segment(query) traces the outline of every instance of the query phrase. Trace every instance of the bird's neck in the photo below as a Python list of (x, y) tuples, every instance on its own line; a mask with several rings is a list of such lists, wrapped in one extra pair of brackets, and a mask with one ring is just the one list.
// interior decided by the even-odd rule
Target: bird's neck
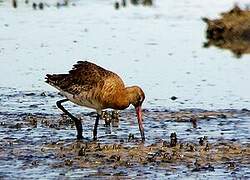
[(126, 87), (126, 88), (120, 91), (115, 98), (116, 99), (112, 102), (116, 102), (111, 106), (115, 106), (115, 109), (120, 110), (126, 109), (131, 103), (133, 100), (134, 88), (132, 87)]
[(134, 98), (135, 94), (135, 90), (136, 91), (134, 86), (130, 86), (132, 87), (126, 87), (124, 91), (125, 91), (125, 95), (127, 100), (128, 100), (129, 104), (131, 104), (134, 100), (135, 96)]

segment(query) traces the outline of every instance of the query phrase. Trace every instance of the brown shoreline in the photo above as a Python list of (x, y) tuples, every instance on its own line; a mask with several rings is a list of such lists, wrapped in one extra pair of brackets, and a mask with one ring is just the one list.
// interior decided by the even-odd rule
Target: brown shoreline
[(208, 41), (203, 46), (208, 47), (212, 45), (219, 47), (223, 49), (228, 49), (232, 51), (237, 57), (241, 57), (242, 54), (250, 53), (250, 10), (248, 9), (242, 9), (235, 5), (235, 7), (227, 12), (223, 13), (221, 13), (221, 18), (212, 20), (208, 18), (203, 18), (203, 22), (204, 20), (207, 24), (207, 27), (206, 34)]

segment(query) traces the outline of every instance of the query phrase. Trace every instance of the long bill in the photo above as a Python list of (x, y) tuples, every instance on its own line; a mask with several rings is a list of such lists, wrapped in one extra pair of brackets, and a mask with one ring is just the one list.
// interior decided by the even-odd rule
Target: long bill
[(139, 106), (135, 108), (136, 110), (137, 117), (138, 121), (139, 128), (141, 135), (142, 141), (144, 142), (145, 141), (144, 128), (143, 129), (142, 111), (141, 106)]

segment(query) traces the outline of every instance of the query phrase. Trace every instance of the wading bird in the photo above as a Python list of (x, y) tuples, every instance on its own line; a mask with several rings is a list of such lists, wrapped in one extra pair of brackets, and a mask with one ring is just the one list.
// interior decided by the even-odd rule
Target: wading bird
[(75, 117), (65, 109), (62, 105), (63, 102), (70, 101), (78, 105), (94, 109), (97, 111), (97, 115), (94, 126), (93, 133), (93, 139), (96, 140), (97, 138), (97, 129), (102, 109), (110, 108), (116, 110), (122, 110), (127, 108), (131, 103), (135, 108), (136, 112), (140, 131), (142, 140), (143, 141), (145, 140), (144, 131), (142, 120), (142, 111), (141, 107), (145, 97), (143, 90), (137, 86), (125, 87), (125, 86), (122, 80), (118, 75), (95, 64), (87, 61), (78, 61), (73, 67), (67, 74), (46, 74), (46, 82), (59, 90), (62, 95), (67, 98), (57, 101), (57, 107), (70, 117), (74, 121), (77, 131), (77, 139), (83, 139), (82, 132), (82, 125), (80, 120)]

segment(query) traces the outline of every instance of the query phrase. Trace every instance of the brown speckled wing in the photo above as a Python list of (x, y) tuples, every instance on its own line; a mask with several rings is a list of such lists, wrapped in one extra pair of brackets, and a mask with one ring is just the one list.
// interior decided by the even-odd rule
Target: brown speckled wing
[(80, 94), (82, 92), (87, 92), (94, 88), (98, 85), (99, 87), (103, 85), (106, 78), (112, 77), (113, 76), (117, 76), (117, 75), (101, 67), (87, 61), (78, 61), (69, 72), (68, 74), (55, 74), (51, 75), (47, 74), (46, 81), (48, 83), (66, 92), (70, 93), (74, 95)]

